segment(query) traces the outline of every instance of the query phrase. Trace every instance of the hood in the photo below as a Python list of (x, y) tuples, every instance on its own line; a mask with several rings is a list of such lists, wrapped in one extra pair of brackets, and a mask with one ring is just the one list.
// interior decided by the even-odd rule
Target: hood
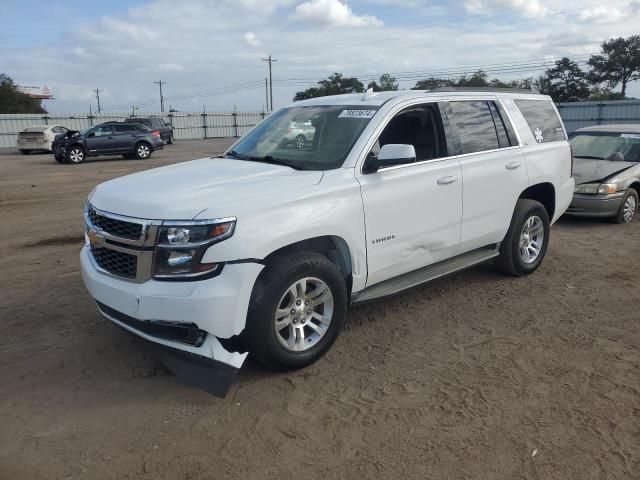
[(573, 174), (576, 185), (580, 184), (601, 181), (613, 175), (636, 165), (636, 162), (615, 161), (607, 160), (590, 159), (575, 157), (574, 162)]
[(263, 207), (268, 203), (274, 203), (320, 182), (324, 172), (295, 170), (285, 166), (223, 158), (206, 158), (145, 171), (122, 177), (98, 185), (88, 199), (96, 208), (113, 213), (140, 218), (166, 220), (190, 220), (197, 216), (201, 219), (237, 216), (245, 209)]

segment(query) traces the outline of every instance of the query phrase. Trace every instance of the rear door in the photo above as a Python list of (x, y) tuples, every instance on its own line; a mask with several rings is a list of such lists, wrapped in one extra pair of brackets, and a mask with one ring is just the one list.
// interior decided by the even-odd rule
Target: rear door
[(136, 125), (132, 124), (123, 124), (119, 125), (115, 125), (114, 147), (118, 153), (125, 153), (133, 150), (134, 145), (135, 141), (135, 135), (137, 132)]
[(463, 180), (463, 206), (460, 253), (465, 252), (502, 241), (509, 227), (516, 202), (520, 195), (528, 187), (528, 176), (523, 153), (516, 135), (509, 119), (501, 104), (496, 100), (471, 100), (451, 101), (448, 106), (449, 118), (452, 127), (456, 152), (459, 156)]

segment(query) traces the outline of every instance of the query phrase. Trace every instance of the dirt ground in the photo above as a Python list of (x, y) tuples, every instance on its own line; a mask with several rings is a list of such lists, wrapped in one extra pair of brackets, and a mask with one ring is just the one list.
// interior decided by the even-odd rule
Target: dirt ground
[(221, 152), (227, 141), (178, 142), (146, 161), (106, 159), (75, 166), (56, 164), (50, 155), (21, 156), (4, 150), (0, 157), (0, 479), (281, 479), (285, 478), (558, 479), (640, 478), (640, 221), (623, 227), (599, 221), (563, 219), (553, 229), (549, 252), (541, 269), (529, 278), (506, 278), (486, 264), (388, 300), (351, 309), (345, 330), (326, 357), (306, 370), (276, 375), (249, 361), (224, 401), (181, 383), (158, 364), (147, 345), (101, 318), (81, 282), (78, 256), (82, 240), (82, 205), (93, 185), (122, 174)]

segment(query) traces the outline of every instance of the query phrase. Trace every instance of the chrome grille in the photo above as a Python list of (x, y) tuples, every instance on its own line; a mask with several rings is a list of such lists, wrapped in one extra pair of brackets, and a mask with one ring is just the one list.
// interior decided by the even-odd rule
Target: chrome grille
[(88, 209), (88, 215), (93, 225), (106, 232), (116, 237), (124, 238), (132, 240), (138, 240), (141, 236), (143, 226), (139, 223), (134, 223), (108, 217), (100, 214), (91, 206)]
[(95, 261), (101, 268), (114, 275), (132, 279), (137, 278), (137, 256), (105, 248), (97, 247), (91, 244), (91, 252)]
[(145, 282), (153, 277), (153, 262), (157, 232), (162, 222), (158, 220), (139, 219), (115, 214), (100, 210), (87, 203), (85, 210), (85, 230), (89, 245), (90, 256), (96, 268), (107, 274), (140, 283)]

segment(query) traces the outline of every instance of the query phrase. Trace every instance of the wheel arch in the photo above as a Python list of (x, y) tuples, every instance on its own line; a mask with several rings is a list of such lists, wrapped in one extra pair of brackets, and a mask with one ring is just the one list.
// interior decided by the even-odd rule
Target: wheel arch
[(639, 197), (640, 197), (640, 180), (634, 180), (629, 186), (628, 188), (632, 188), (635, 190)]
[(535, 200), (541, 203), (545, 208), (551, 221), (554, 217), (556, 208), (556, 190), (552, 183), (548, 182), (544, 182), (530, 186), (522, 192), (519, 198), (522, 199), (526, 199)]
[(303, 251), (311, 251), (322, 255), (326, 257), (333, 263), (334, 263), (344, 278), (347, 286), (348, 294), (351, 294), (353, 279), (353, 270), (352, 255), (348, 244), (342, 237), (334, 235), (326, 235), (306, 239), (289, 244), (281, 247), (267, 255), (264, 259), (264, 263), (268, 264), (281, 256)]

